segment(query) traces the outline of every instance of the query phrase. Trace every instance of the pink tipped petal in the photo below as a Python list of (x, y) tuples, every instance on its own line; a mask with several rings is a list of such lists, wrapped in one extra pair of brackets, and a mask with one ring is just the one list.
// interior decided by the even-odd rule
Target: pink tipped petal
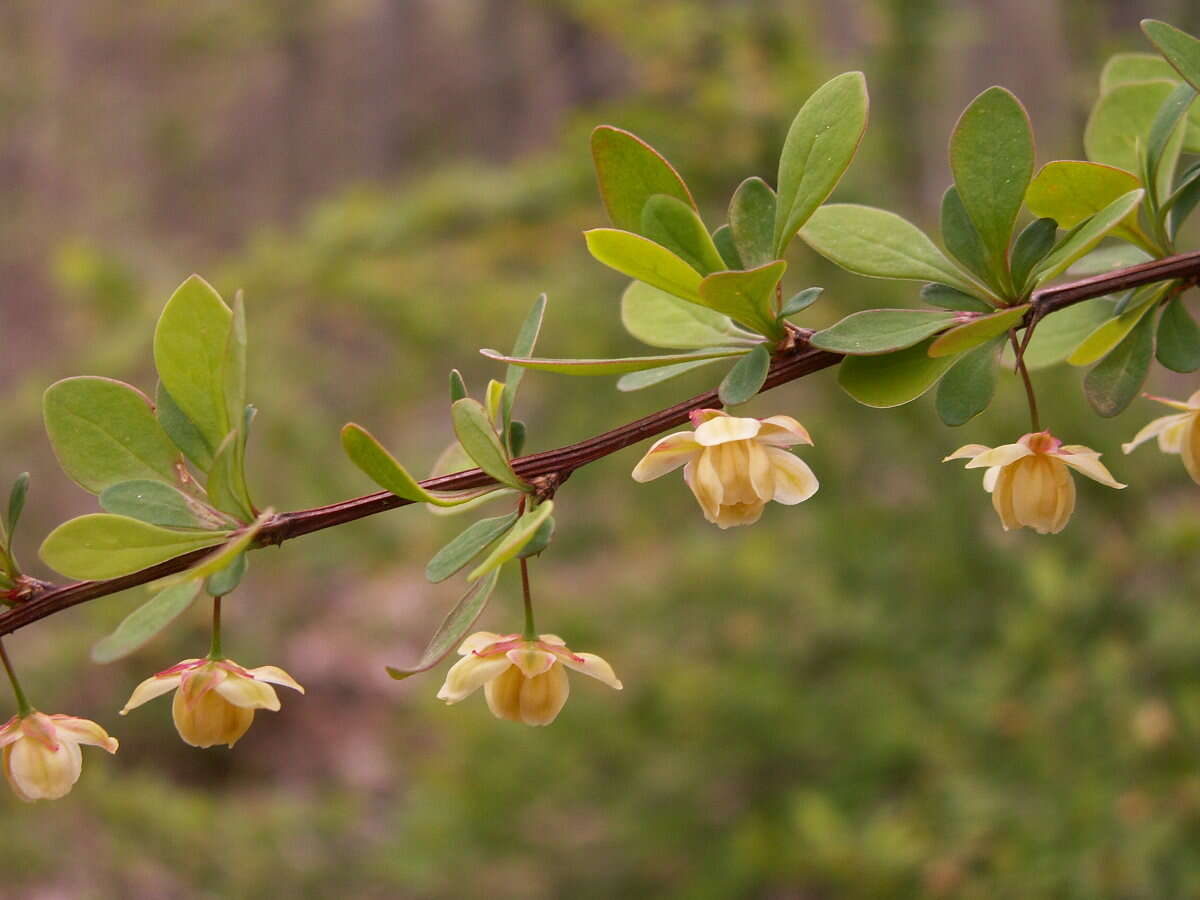
[(637, 464), (632, 472), (633, 479), (640, 483), (648, 482), (671, 472), (690, 461), (700, 449), (700, 445), (696, 442), (692, 432), (678, 432), (658, 440)]
[(818, 489), (819, 483), (811, 469), (805, 462), (786, 450), (775, 448), (764, 448), (771, 460), (774, 477), (774, 500), (785, 505), (794, 505), (810, 498)]
[(174, 675), (162, 677), (155, 675), (145, 680), (136, 687), (125, 705), (120, 711), (120, 715), (126, 715), (129, 711), (142, 705), (150, 700), (176, 689), (180, 685), (181, 675)]
[(438, 693), (437, 698), (449, 704), (457, 703), (469, 696), (486, 683), (496, 678), (512, 666), (506, 656), (482, 657), (468, 654), (452, 666), (447, 673), (444, 683)]
[(201, 667), (192, 669), (181, 676), (179, 695), (184, 703), (190, 705), (194, 704), (202, 698), (211, 690), (230, 677), (230, 672), (226, 668), (211, 662)]
[(478, 631), (467, 637), (460, 645), (457, 652), (460, 656), (479, 652), (492, 644), (514, 637), (516, 635), (502, 635), (486, 631)]
[(20, 728), (21, 721), (19, 716), (14, 715), (0, 727), (0, 747), (4, 747), (20, 738), (22, 735)]
[[(1121, 445), (1123, 452), (1128, 454), (1142, 444), (1154, 438), (1158, 438), (1160, 449), (1164, 452), (1179, 452), (1178, 442), (1183, 430), (1177, 427), (1193, 418), (1193, 413), (1183, 413), (1154, 419), (1137, 432), (1132, 440)], [(1175, 429), (1175, 433), (1168, 436), (1168, 431)]]
[(533, 678), (548, 671), (555, 664), (555, 655), (545, 650), (538, 649), (530, 644), (510, 650), (506, 653), (506, 657), (511, 664), (517, 667), (526, 678)]
[(609, 663), (599, 656), (591, 653), (577, 653), (570, 659), (564, 658), (562, 661), (565, 666), (600, 681), (614, 689), (621, 690), (623, 686)]
[(1099, 459), (1100, 454), (1083, 447), (1073, 448), (1064, 447), (1054, 456), (1059, 460), (1084, 475), (1106, 486), (1117, 489), (1123, 489), (1126, 485), (1116, 481), (1109, 471)]
[(1034, 455), (1034, 451), (1023, 444), (1017, 443), (993, 448), (977, 455), (966, 464), (965, 468), (969, 469), (976, 468), (989, 468), (993, 466), (1007, 466), (1020, 459)]
[(1200, 398), (1200, 391), (1196, 391), (1187, 402), (1176, 401), (1172, 399), (1149, 394), (1142, 394), (1145, 398), (1177, 410), (1184, 411), (1189, 411), (1197, 409), (1196, 400)]
[(272, 711), (279, 711), (281, 703), (273, 687), (265, 682), (239, 676), (230, 676), (216, 684), (214, 690), (227, 701), (235, 706), (245, 709), (266, 709)]
[(39, 742), (51, 751), (56, 751), (61, 743), (57, 733), (57, 728), (50, 716), (35, 711), (21, 719), (20, 728), (23, 737)]
[(949, 455), (943, 458), (943, 462), (959, 459), (971, 459), (983, 453), (988, 452), (991, 448), (985, 446), (980, 444), (969, 444), (961, 447)]
[(267, 665), (248, 670), (248, 675), (254, 679), (260, 681), (288, 687), (301, 693), (305, 693), (304, 688), (284, 670), (278, 667)]
[(119, 744), (116, 738), (110, 736), (100, 725), (90, 720), (68, 716), (53, 716), (55, 726), (60, 737), (64, 740), (71, 740), (78, 744), (83, 744), (101, 747), (111, 754), (117, 751)]
[(714, 409), (702, 409), (698, 410), (694, 410), (688, 415), (693, 428), (697, 428), (701, 425), (713, 419), (730, 416), (725, 410)]
[(761, 425), (759, 420), (752, 418), (740, 418), (725, 415), (719, 418), (713, 418), (697, 427), (695, 433), (695, 441), (702, 446), (711, 447), (730, 442), (754, 438), (759, 432)]
[(538, 637), (543, 643), (561, 647), (566, 647), (566, 641), (556, 634), (542, 634)]
[(756, 440), (762, 443), (779, 447), (788, 447), (799, 443), (809, 445), (813, 443), (808, 431), (794, 418), (784, 415), (778, 415), (763, 419)]

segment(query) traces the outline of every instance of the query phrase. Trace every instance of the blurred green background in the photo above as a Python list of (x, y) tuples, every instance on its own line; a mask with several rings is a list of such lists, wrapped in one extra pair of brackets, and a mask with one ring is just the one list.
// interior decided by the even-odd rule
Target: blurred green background
[[(309, 688), (260, 718), (235, 751), (189, 749), (175, 737), (165, 699), (121, 719), (115, 713), (141, 678), (207, 646), (203, 609), (131, 658), (100, 670), (86, 662), (88, 647), (140, 601), (134, 592), (77, 608), (8, 640), (38, 707), (96, 718), (123, 741), (115, 759), (88, 750), (83, 779), (67, 800), (27, 808), (4, 792), (0, 847), (4, 897), (709, 898), (1176, 898), (1200, 896), (1200, 632), (1197, 493), (1178, 462), (1148, 449), (1124, 459), (1118, 445), (1160, 409), (1142, 401), (1112, 422), (1091, 416), (1072, 370), (1039, 378), (1050, 427), (1101, 452), (1130, 489), (1120, 494), (1081, 480), (1076, 520), (1058, 537), (1002, 533), (976, 475), (938, 461), (963, 442), (1006, 443), (1027, 429), (1019, 390), (1008, 378), (987, 416), (954, 431), (939, 424), (928, 398), (891, 413), (855, 407), (828, 372), (756, 399), (751, 414), (792, 413), (812, 430), (820, 493), (799, 508), (770, 507), (756, 528), (721, 532), (708, 524), (677, 477), (637, 488), (627, 477), (641, 447), (579, 471), (559, 496), (559, 539), (533, 567), (541, 626), (609, 659), (627, 686), (620, 695), (582, 678), (556, 724), (535, 730), (493, 720), (480, 697), (448, 710), (433, 698), (444, 670), (396, 684), (382, 666), (413, 660), (460, 587), (425, 583), (423, 562), (464, 523), (410, 508), (261, 552), (227, 610), (226, 650), (244, 665), (281, 664)], [(1010, 86), (1031, 108), (1042, 161), (1081, 156), (1080, 133), (1107, 53), (1148, 49), (1135, 24), (1149, 14), (1200, 32), (1200, 10), (1192, 0), (836, 0), (400, 0), (195, 0), (11, 0), (0, 7), (0, 425), (0, 476), (33, 470), (33, 494), (17, 550), (39, 575), (35, 547), (52, 526), (95, 506), (57, 470), (40, 425), (40, 391), (64, 375), (101, 373), (153, 388), (149, 343), (157, 310), (185, 275), (198, 270), (227, 294), (245, 288), (252, 336), (251, 396), (261, 410), (249, 460), (258, 504), (293, 510), (372, 489), (339, 452), (339, 425), (360, 421), (420, 471), (449, 440), (445, 372), (460, 366), (476, 394), (498, 370), (474, 351), (508, 344), (536, 294), (551, 297), (541, 350), (556, 356), (639, 351), (618, 326), (620, 277), (588, 259), (579, 230), (603, 223), (586, 147), (589, 128), (606, 121), (637, 131), (678, 165), (713, 224), (742, 177), (773, 174), (785, 126), (808, 93), (836, 71), (863, 68), (874, 100), (868, 137), (837, 197), (887, 206), (928, 225), (948, 179), (944, 140), (965, 102), (992, 82)], [(571, 442), (713, 385), (709, 370), (636, 395), (617, 395), (611, 381), (529, 376), (522, 400), (532, 451)], [(916, 290), (841, 274), (795, 242), (788, 287), (827, 286), (807, 325), (828, 322), (858, 307), (914, 303)], [(518, 585), (506, 575), (481, 626), (519, 629)], [(1151, 390), (1185, 397), (1195, 380), (1156, 372)]]

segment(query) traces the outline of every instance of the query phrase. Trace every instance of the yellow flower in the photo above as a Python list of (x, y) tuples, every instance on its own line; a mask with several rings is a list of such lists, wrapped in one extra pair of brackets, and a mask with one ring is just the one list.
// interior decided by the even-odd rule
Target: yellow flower
[(49, 715), (34, 711), (23, 717), (14, 716), (0, 728), (0, 744), (3, 748), (3, 771), (15, 794), (22, 800), (28, 802), (44, 799), (57, 799), (67, 794), (77, 781), (81, 773), (82, 759), (80, 744), (99, 746), (113, 754), (118, 750), (118, 739), (109, 736), (101, 726), (90, 720), (59, 714)]
[(1069, 467), (1100, 483), (1113, 488), (1124, 488), (1099, 460), (1100, 453), (1080, 445), (1064, 445), (1048, 431), (1023, 435), (1017, 443), (991, 448), (980, 445), (964, 445), (942, 461), (967, 458), (966, 468), (986, 468), (982, 485), (992, 494), (993, 504), (1006, 531), (1027, 526), (1042, 534), (1060, 532), (1069, 520), (1075, 505), (1075, 488)]
[(543, 633), (536, 641), (529, 641), (517, 634), (502, 635), (480, 631), (466, 638), (457, 651), (464, 657), (451, 667), (437, 697), (452, 705), (469, 696), (482, 686), (488, 706), (496, 717), (535, 726), (550, 724), (558, 716), (570, 693), (565, 667), (586, 674), (618, 690), (623, 688), (608, 662), (594, 654), (572, 652), (561, 637)]
[(1145, 394), (1149, 398), (1181, 412), (1153, 420), (1140, 430), (1131, 441), (1121, 446), (1126, 455), (1138, 446), (1152, 438), (1156, 438), (1160, 451), (1170, 454), (1180, 454), (1187, 472), (1194, 481), (1200, 484), (1200, 429), (1196, 426), (1200, 418), (1200, 390), (1191, 395), (1186, 403)]
[(156, 674), (137, 686), (120, 714), (125, 715), (131, 710), (156, 697), (178, 688), (172, 707), (173, 719), (180, 737), (191, 746), (207, 748), (223, 742), (232, 748), (250, 727), (256, 709), (279, 710), (280, 702), (272, 684), (283, 685), (304, 693), (304, 689), (285, 671), (272, 665), (246, 670), (231, 660), (189, 659)]
[(733, 417), (720, 410), (704, 409), (690, 414), (695, 431), (674, 433), (657, 441), (633, 470), (632, 477), (639, 482), (647, 482), (683, 466), (685, 482), (698, 500), (706, 519), (724, 529), (734, 526), (752, 524), (759, 519), (766, 503), (771, 500), (788, 505), (798, 504), (812, 496), (818, 488), (818, 481), (807, 464), (783, 448), (812, 442), (807, 430), (792, 417), (779, 415), (763, 419)]

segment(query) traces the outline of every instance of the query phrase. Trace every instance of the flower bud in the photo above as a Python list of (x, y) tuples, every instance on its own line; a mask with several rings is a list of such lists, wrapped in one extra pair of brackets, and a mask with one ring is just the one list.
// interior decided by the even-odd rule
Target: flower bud
[(113, 754), (118, 750), (118, 741), (107, 734), (103, 728), (90, 720), (60, 714), (48, 715), (34, 711), (23, 717), (14, 716), (0, 728), (0, 744), (3, 748), (3, 767), (5, 776), (14, 792), (22, 800), (28, 802), (45, 799), (57, 799), (67, 794), (79, 779), (82, 763), (81, 744), (99, 746)]

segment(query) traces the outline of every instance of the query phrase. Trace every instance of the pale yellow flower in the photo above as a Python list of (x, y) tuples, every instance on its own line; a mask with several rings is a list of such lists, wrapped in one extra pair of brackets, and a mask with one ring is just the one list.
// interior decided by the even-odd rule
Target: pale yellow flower
[(590, 676), (619, 691), (622, 687), (611, 666), (599, 656), (589, 653), (576, 653), (567, 648), (562, 638), (552, 634), (541, 634), (538, 640), (530, 641), (517, 634), (503, 635), (480, 631), (466, 638), (457, 651), (464, 657), (451, 667), (437, 697), (451, 705), (471, 696), (482, 685), (488, 706), (496, 717), (535, 726), (550, 724), (557, 717), (570, 692), (565, 667)]
[(1017, 443), (991, 448), (975, 444), (963, 446), (942, 461), (969, 458), (966, 468), (986, 468), (982, 486), (992, 494), (993, 504), (1006, 531), (1027, 526), (1041, 534), (1057, 533), (1065, 527), (1074, 509), (1076, 496), (1075, 486), (1069, 470), (1073, 469), (1100, 483), (1113, 488), (1124, 488), (1099, 460), (1100, 453), (1081, 445), (1064, 445), (1048, 431), (1023, 435)]
[(783, 448), (812, 442), (806, 429), (792, 417), (779, 415), (763, 419), (733, 417), (720, 410), (705, 409), (692, 412), (691, 419), (696, 430), (672, 434), (657, 441), (633, 470), (632, 477), (639, 482), (647, 482), (684, 466), (684, 480), (697, 499), (706, 519), (724, 529), (734, 526), (752, 524), (759, 519), (766, 503), (771, 500), (788, 505), (798, 504), (812, 496), (818, 488), (818, 481), (807, 464)]
[(272, 684), (283, 685), (304, 693), (304, 689), (285, 671), (273, 665), (246, 669), (229, 659), (188, 659), (156, 674), (137, 686), (120, 714), (125, 715), (131, 710), (158, 696), (177, 689), (172, 706), (173, 720), (182, 739), (194, 747), (209, 747), (223, 743), (232, 748), (252, 724), (255, 709), (279, 710), (281, 704)]
[(1200, 390), (1190, 396), (1187, 403), (1150, 395), (1145, 396), (1181, 412), (1153, 420), (1140, 430), (1131, 441), (1121, 446), (1126, 455), (1138, 446), (1152, 438), (1156, 438), (1160, 451), (1170, 454), (1180, 454), (1185, 468), (1192, 479), (1200, 485), (1200, 429), (1196, 426), (1200, 419)]
[(57, 799), (67, 794), (79, 779), (82, 763), (81, 744), (99, 746), (111, 753), (118, 750), (118, 742), (94, 721), (60, 714), (49, 715), (34, 711), (23, 717), (14, 716), (0, 728), (0, 744), (3, 748), (3, 769), (10, 786), (19, 799), (28, 802), (45, 799)]

